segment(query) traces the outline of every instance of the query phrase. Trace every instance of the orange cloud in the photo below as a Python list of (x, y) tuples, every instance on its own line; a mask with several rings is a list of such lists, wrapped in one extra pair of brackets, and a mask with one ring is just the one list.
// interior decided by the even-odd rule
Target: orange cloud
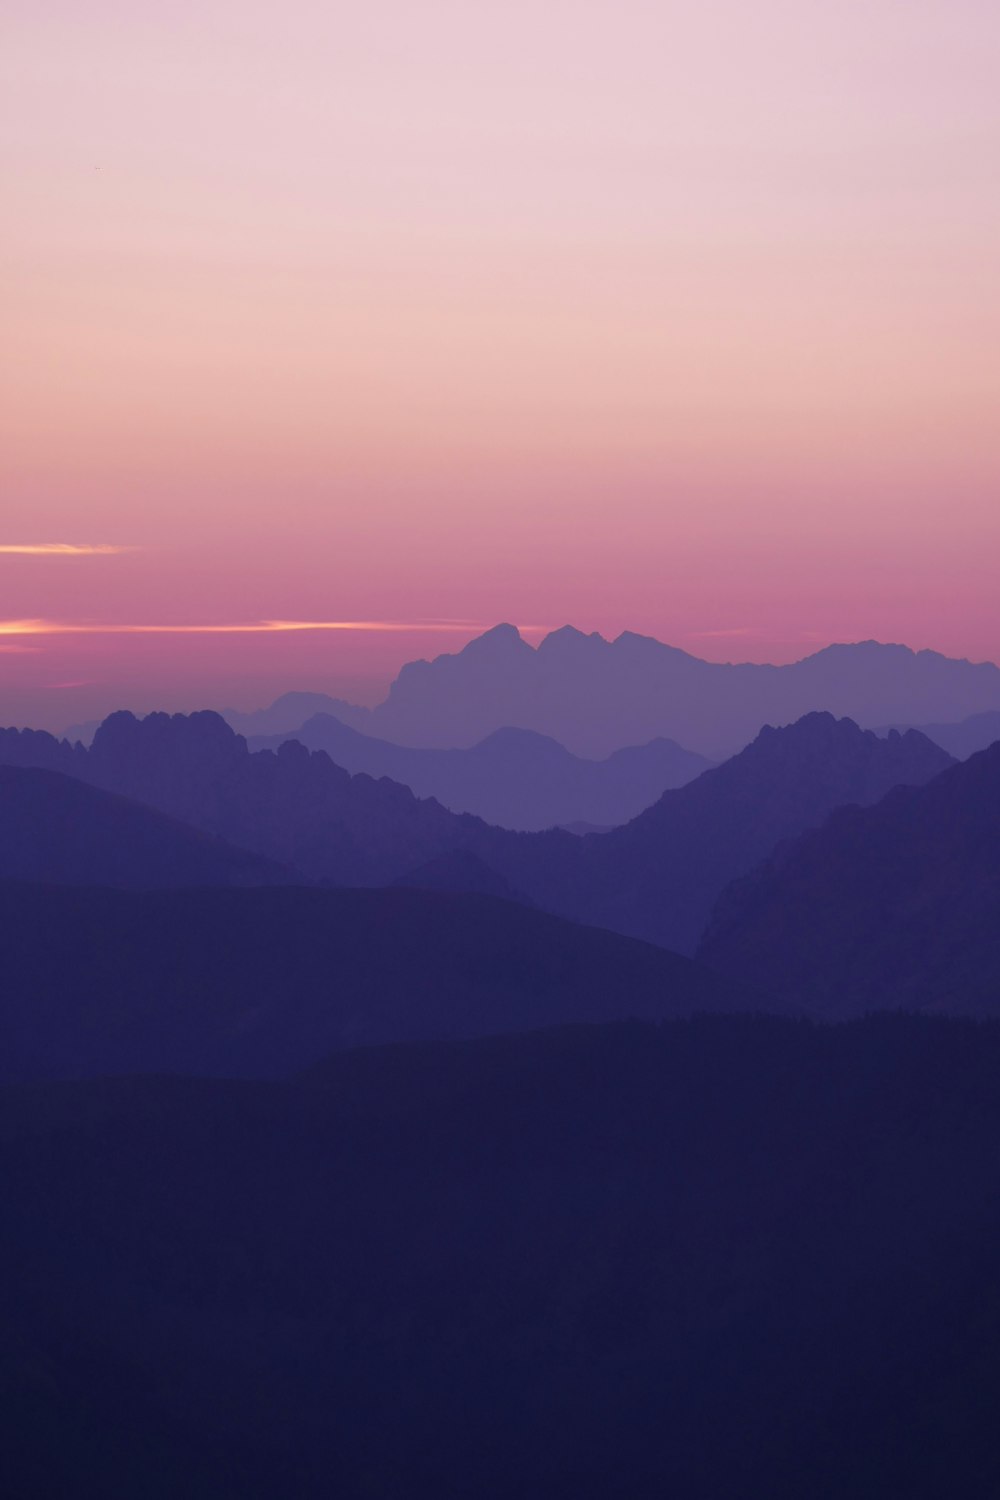
[(264, 620), (255, 622), (210, 624), (156, 624), (65, 622), (41, 619), (0, 620), (0, 636), (95, 635), (124, 634), (248, 634), (313, 631), (397, 632), (458, 632), (481, 631), (488, 627), (476, 622), (319, 621)]
[(132, 546), (109, 544), (35, 543), (0, 543), (0, 555), (47, 556), (80, 556), (113, 555), (135, 550)]

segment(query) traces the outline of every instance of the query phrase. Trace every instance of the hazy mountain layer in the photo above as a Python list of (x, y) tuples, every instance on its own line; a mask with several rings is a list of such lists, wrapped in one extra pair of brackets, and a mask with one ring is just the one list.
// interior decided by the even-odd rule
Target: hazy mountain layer
[[(473, 813), (492, 825), (521, 830), (539, 830), (565, 824), (591, 823), (610, 827), (629, 821), (669, 788), (683, 785), (708, 768), (711, 762), (666, 739), (620, 750), (601, 762), (574, 756), (553, 740), (526, 730), (502, 728), (468, 750), (413, 749), (376, 740), (351, 728), (328, 714), (319, 714), (304, 723), (292, 736), (311, 750), (324, 749), (336, 763), (352, 773), (386, 776), (409, 787), (419, 797), (433, 797), (452, 811)], [(287, 734), (249, 740), (250, 749), (278, 748)]]
[(939, 744), (957, 759), (963, 760), (1000, 740), (1000, 709), (973, 715), (957, 723), (937, 723), (915, 726), (935, 742)]
[(756, 982), (823, 1015), (842, 1017), (874, 1008), (899, 1007), (1000, 1016), (1000, 742), (942, 774), (925, 787), (899, 787), (874, 807), (841, 809), (821, 828), (780, 849), (764, 866), (728, 890), (720, 902), (700, 952), (720, 970)]

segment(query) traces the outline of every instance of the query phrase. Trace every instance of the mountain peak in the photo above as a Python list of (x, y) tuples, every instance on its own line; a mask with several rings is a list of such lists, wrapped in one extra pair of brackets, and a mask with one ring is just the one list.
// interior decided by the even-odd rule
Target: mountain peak
[(541, 641), (538, 648), (539, 653), (548, 653), (554, 650), (567, 651), (585, 648), (592, 643), (600, 647), (607, 646), (608, 642), (597, 631), (586, 634), (569, 623), (548, 633)]
[(501, 622), (469, 641), (459, 654), (463, 656), (488, 654), (501, 654), (526, 645), (517, 626), (507, 622)]

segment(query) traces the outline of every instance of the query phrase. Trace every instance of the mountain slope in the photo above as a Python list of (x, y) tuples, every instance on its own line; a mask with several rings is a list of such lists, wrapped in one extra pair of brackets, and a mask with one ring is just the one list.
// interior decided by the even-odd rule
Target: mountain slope
[[(709, 760), (665, 739), (622, 749), (600, 762), (574, 756), (555, 741), (527, 730), (502, 728), (467, 750), (413, 749), (365, 736), (326, 713), (308, 720), (291, 736), (311, 750), (323, 750), (349, 773), (385, 776), (410, 788), (418, 798), (432, 797), (454, 812), (469, 812), (496, 826), (531, 831), (578, 822), (612, 826), (629, 821), (670, 787), (684, 785), (710, 766)], [(288, 735), (250, 739), (250, 750), (277, 749)]]
[[(780, 730), (766, 729), (743, 752), (680, 789), (670, 790), (631, 823), (610, 832), (579, 837), (560, 831), (518, 833), (489, 826), (471, 815), (457, 815), (389, 780), (349, 775), (320, 751), (311, 753), (294, 741), (254, 754), (216, 714), (134, 716), (119, 712), (103, 722), (82, 762), (88, 781), (110, 788), (299, 872), (305, 880), (348, 885), (387, 885), (431, 866), (436, 883), (519, 892), (540, 908), (692, 954), (720, 890), (763, 859), (777, 843), (821, 822), (838, 804), (875, 801), (895, 784), (924, 782), (952, 762), (946, 753), (916, 732), (883, 738), (826, 714), (814, 714)], [(472, 864), (453, 858), (458, 850), (476, 857)]]
[(823, 827), (780, 849), (764, 866), (724, 893), (702, 945), (701, 954), (721, 971), (760, 983), (822, 1015), (849, 1016), (876, 1007), (902, 1007), (1000, 1015), (1000, 742), (938, 776), (926, 786), (899, 788), (873, 807), (840, 809)]
[(427, 890), (333, 891), (296, 888), (242, 891), (123, 892), (0, 885), (0, 946), (4, 955), (4, 982), (0, 1005), (0, 1078), (79, 1076), (146, 1071), (248, 1076), (277, 1076), (316, 1061), (335, 1048), (376, 1042), (475, 1036), (574, 1021), (683, 1015), (700, 1010), (740, 1010), (764, 1002), (686, 959), (488, 896), (455, 896)]
[(210, 836), (125, 797), (94, 788), (59, 772), (0, 765), (0, 879), (128, 887), (237, 886), (285, 884), (289, 877), (277, 864)]
[[(575, 916), (682, 952), (693, 953), (717, 897), (731, 880), (751, 869), (781, 841), (820, 823), (837, 805), (875, 802), (896, 784), (925, 782), (952, 763), (948, 754), (916, 732), (884, 738), (827, 714), (813, 714), (784, 729), (765, 728), (746, 750), (683, 788), (665, 793), (659, 802), (623, 828), (582, 838), (582, 858), (576, 875), (561, 877), (570, 894), (567, 908)], [(539, 899), (529, 871), (518, 884)], [(546, 904), (554, 904), (559, 894), (554, 881)]]
[(1000, 1027), (889, 1016), (834, 1029), (751, 1018), (571, 1029), (528, 1036), (343, 1054), (294, 1084), (146, 1078), (6, 1089), (0, 1095), (0, 1318), (0, 1440), (8, 1494), (169, 1500), (481, 1497), (485, 1500), (628, 1500), (906, 1496), (908, 1500), (988, 1496), (997, 1470), (997, 1256), (1000, 1249)]

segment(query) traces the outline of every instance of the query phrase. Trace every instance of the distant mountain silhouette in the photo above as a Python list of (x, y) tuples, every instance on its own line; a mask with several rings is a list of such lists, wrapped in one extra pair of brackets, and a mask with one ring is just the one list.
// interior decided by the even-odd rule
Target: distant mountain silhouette
[[(311, 750), (324, 749), (334, 762), (350, 772), (384, 776), (409, 787), (417, 797), (433, 797), (452, 811), (472, 813), (491, 824), (519, 830), (539, 830), (569, 823), (587, 822), (609, 827), (626, 822), (656, 800), (668, 788), (683, 785), (709, 767), (710, 761), (668, 740), (655, 740), (646, 745), (619, 750), (601, 762), (574, 757), (554, 740), (528, 730), (503, 728), (467, 750), (413, 749), (369, 738), (325, 713), (307, 720), (292, 736)], [(250, 750), (277, 748), (287, 736), (276, 735), (249, 740)]]
[(429, 890), (205, 890), (130, 892), (0, 885), (0, 942), (4, 963), (0, 1016), (0, 1078), (73, 1077), (144, 1071), (241, 1076), (279, 1076), (317, 1061), (333, 1049), (377, 1042), (471, 1037), (573, 1021), (679, 1016), (696, 1012), (758, 1008), (764, 1000), (687, 959), (488, 896), (443, 894)]
[(874, 1008), (901, 1007), (1000, 1016), (1000, 743), (947, 770), (923, 787), (899, 787), (873, 807), (840, 809), (819, 829), (778, 850), (766, 864), (723, 894), (700, 952), (722, 971), (759, 983), (821, 1015), (840, 1019)]
[[(944, 748), (957, 759), (963, 760), (1000, 740), (1000, 709), (973, 715), (957, 723), (936, 723), (915, 726), (930, 739)], [(896, 728), (910, 727), (897, 725)], [(885, 729), (879, 733), (889, 732)]]
[(229, 709), (223, 710), (221, 715), (236, 732), (246, 737), (282, 735), (286, 737), (309, 719), (319, 714), (338, 715), (343, 711), (357, 712), (356, 706), (321, 692), (293, 691), (282, 695), (266, 708), (248, 712)]
[(0, 1390), (0, 1444), (6, 1493), (43, 1500), (331, 1500), (459, 1500), (876, 1500), (984, 1500), (995, 1489), (1000, 1229), (1000, 1026), (884, 1016), (838, 1028), (744, 1018), (572, 1028), (526, 1036), (343, 1053), (294, 1083), (138, 1078), (4, 1089), (0, 1096)]
[(91, 787), (58, 772), (0, 765), (0, 879), (130, 887), (239, 886), (281, 884), (290, 878), (276, 863), (239, 849), (129, 799)]
[(973, 664), (934, 653), (872, 642), (831, 646), (789, 666), (709, 663), (648, 637), (626, 632), (611, 642), (566, 626), (547, 635), (535, 650), (507, 623), (473, 640), (460, 652), (404, 665), (383, 703), (371, 710), (342, 705), (331, 710), (340, 720), (368, 735), (410, 746), (469, 747), (506, 725), (550, 736), (577, 755), (595, 757), (664, 737), (717, 760), (737, 752), (767, 723), (781, 726), (816, 710), (851, 717), (863, 726), (955, 720), (977, 712), (1000, 709), (1000, 668), (991, 663)]

